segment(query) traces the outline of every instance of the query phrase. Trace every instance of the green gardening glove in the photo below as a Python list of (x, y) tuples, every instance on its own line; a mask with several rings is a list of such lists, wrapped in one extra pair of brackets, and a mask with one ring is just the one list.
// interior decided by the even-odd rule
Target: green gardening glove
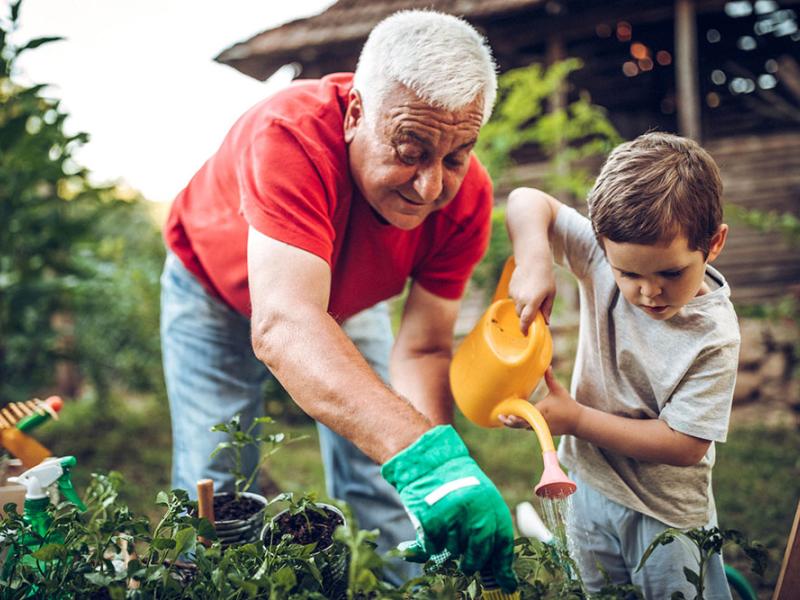
[(506, 592), (513, 592), (518, 585), (512, 568), (513, 556), (513, 530), (510, 512), (497, 489), (469, 455), (466, 447), (452, 426), (440, 425), (426, 432), (419, 439), (386, 462), (381, 469), (382, 476), (396, 488), (418, 532), (416, 543), (406, 550), (420, 561), (447, 550), (452, 557), (461, 557), (460, 568), (467, 574), (490, 567), (496, 581)]

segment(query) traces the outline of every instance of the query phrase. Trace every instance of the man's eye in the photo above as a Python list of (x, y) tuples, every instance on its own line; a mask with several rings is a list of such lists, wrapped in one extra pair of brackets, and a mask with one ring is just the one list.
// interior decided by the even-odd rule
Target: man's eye
[(454, 156), (449, 156), (445, 158), (445, 163), (449, 168), (453, 168), (455, 169), (459, 168), (463, 166), (465, 161), (464, 157), (459, 155)]
[(398, 158), (403, 162), (410, 165), (418, 162), (422, 157), (422, 153), (411, 148), (407, 146), (400, 146), (396, 151)]

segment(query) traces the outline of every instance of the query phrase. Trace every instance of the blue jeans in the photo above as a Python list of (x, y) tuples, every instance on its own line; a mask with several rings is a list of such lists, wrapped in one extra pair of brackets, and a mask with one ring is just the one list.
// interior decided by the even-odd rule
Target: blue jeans
[[(570, 541), (570, 551), (577, 564), (588, 593), (597, 593), (605, 583), (599, 565), (607, 573), (612, 583), (619, 584), (631, 583), (640, 586), (646, 600), (668, 599), (674, 591), (682, 591), (686, 599), (695, 597), (695, 588), (686, 580), (683, 570), (684, 565), (697, 572), (697, 552), (680, 538), (655, 550), (641, 570), (635, 571), (644, 552), (655, 537), (670, 527), (662, 522), (612, 501), (571, 472), (570, 476), (577, 483), (577, 489), (571, 498), (572, 506), (567, 518), (567, 530)], [(704, 597), (709, 600), (731, 600), (731, 595), (726, 578), (721, 554), (716, 554), (709, 561), (705, 578)], [(715, 517), (708, 526), (716, 525)]]
[[(230, 453), (222, 452), (212, 459), (211, 454), (218, 444), (226, 439), (226, 434), (209, 432), (212, 426), (240, 413), (243, 428), (247, 428), (255, 418), (264, 414), (262, 387), (270, 373), (253, 353), (250, 338), (250, 321), (209, 294), (173, 253), (168, 253), (161, 279), (161, 339), (165, 377), (171, 412), (173, 444), (172, 486), (187, 490), (194, 498), (198, 479), (213, 478), (216, 490), (232, 490), (234, 481)], [(378, 550), (384, 553), (402, 541), (415, 539), (415, 532), (397, 493), (380, 475), (380, 467), (346, 439), (318, 423), (319, 439), (328, 495), (349, 505), (361, 529), (379, 529)], [(351, 318), (343, 324), (343, 329), (378, 375), (387, 383), (389, 355), (393, 341), (387, 305), (382, 303)], [(386, 575), (387, 580), (396, 583), (416, 575), (418, 566), (396, 561)], [(249, 448), (243, 453), (244, 473), (252, 472), (258, 460), (257, 448)], [(289, 450), (280, 457), (291, 461)]]

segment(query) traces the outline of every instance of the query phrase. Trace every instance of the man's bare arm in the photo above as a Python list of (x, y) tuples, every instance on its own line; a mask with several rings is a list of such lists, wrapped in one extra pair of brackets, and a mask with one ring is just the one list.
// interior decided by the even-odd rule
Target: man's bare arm
[(399, 332), (392, 352), (390, 368), (393, 385), (397, 392), (411, 401), (414, 406), (431, 420), (434, 425), (452, 423), (453, 403), (449, 382), (449, 368), (452, 357), (453, 331), (460, 301), (444, 299), (426, 290), (416, 282), (412, 287), (405, 306)]
[(372, 459), (382, 463), (417, 439), (432, 426), (430, 420), (385, 385), (373, 371), (333, 318), (327, 312), (331, 280), (330, 268), (325, 261), (314, 255), (266, 236), (251, 228), (248, 240), (248, 265), (252, 312), (252, 341), (255, 354), (272, 372), (302, 409), (312, 417), (353, 442)]

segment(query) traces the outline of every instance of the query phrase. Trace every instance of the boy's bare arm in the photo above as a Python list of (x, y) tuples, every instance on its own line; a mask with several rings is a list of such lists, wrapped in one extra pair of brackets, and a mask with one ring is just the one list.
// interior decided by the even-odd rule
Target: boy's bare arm
[(606, 413), (593, 408), (579, 405), (581, 409), (580, 415), (575, 424), (573, 435), (597, 446), (642, 461), (679, 466), (691, 466), (697, 464), (704, 456), (711, 442), (673, 430), (665, 421), (658, 419), (637, 419), (623, 417)]
[[(549, 425), (551, 432), (555, 435), (570, 434), (598, 446), (637, 460), (677, 466), (691, 466), (700, 461), (710, 445), (709, 441), (675, 431), (660, 419), (637, 419), (618, 416), (579, 404), (555, 378), (550, 368), (544, 375), (550, 393), (536, 405)], [(517, 427), (526, 425), (522, 420), (514, 417), (502, 417), (501, 422), (508, 426)]]
[(549, 238), (561, 202), (539, 190), (528, 188), (517, 188), (510, 193), (507, 205), (506, 222), (512, 244), (516, 267), (509, 285), (509, 294), (516, 304), (516, 310), (521, 322), (521, 330), (526, 333), (538, 310), (543, 312), (545, 319), (549, 322), (555, 291), (555, 280), (553, 274), (553, 258)]

